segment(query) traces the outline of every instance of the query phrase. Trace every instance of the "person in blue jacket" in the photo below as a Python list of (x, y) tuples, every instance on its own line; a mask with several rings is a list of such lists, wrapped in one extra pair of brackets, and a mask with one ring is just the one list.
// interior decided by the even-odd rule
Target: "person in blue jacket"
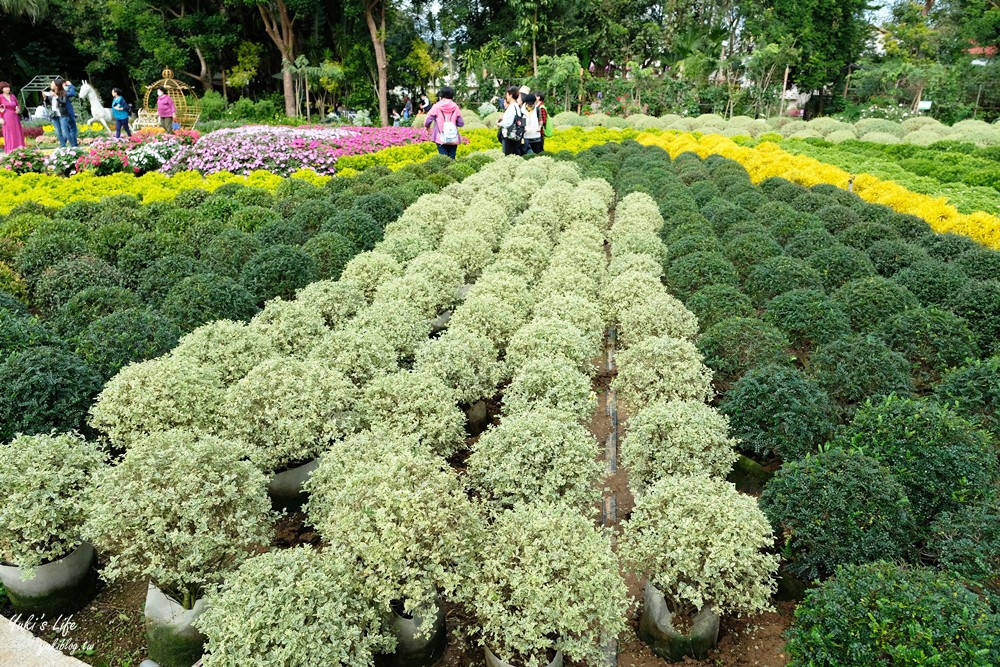
[(128, 106), (123, 97), (121, 89), (117, 88), (112, 88), (112, 114), (115, 121), (115, 139), (120, 138), (122, 128), (129, 138), (132, 135), (129, 125), (129, 119)]

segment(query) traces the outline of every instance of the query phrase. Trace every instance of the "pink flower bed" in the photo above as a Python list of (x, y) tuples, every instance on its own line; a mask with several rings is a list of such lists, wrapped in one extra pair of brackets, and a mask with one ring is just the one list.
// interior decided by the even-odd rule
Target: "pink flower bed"
[(226, 171), (236, 174), (247, 174), (256, 170), (265, 170), (286, 177), (299, 169), (312, 169), (318, 173), (332, 175), (337, 161), (342, 156), (371, 153), (385, 148), (421, 143), (427, 140), (427, 135), (423, 128), (388, 127), (384, 128), (352, 127), (329, 128), (311, 127), (243, 126), (239, 128), (218, 130), (205, 135), (196, 144), (184, 148), (163, 166), (161, 171), (172, 173), (184, 170), (196, 170), (204, 174)]

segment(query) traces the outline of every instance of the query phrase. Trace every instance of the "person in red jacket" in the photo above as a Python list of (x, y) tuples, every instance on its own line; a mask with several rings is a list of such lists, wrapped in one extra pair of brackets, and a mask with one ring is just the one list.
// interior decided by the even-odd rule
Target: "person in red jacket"
[(164, 87), (157, 87), (157, 109), (161, 125), (168, 134), (173, 134), (173, 129), (174, 117), (176, 114), (176, 110), (174, 102)]

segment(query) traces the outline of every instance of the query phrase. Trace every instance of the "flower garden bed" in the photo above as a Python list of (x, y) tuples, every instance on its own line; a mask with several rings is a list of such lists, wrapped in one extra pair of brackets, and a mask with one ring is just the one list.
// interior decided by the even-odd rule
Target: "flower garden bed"
[[(851, 635), (854, 661), (909, 647), (905, 634), (872, 636), (825, 610), (878, 589), (880, 617), (911, 630), (903, 606), (918, 603), (932, 621), (921, 646), (953, 664), (989, 665), (1000, 649), (979, 591), (995, 591), (999, 536), (979, 530), (995, 523), (997, 358), (1000, 323), (999, 253), (957, 234), (935, 234), (924, 219), (871, 203), (823, 181), (825, 172), (800, 174), (813, 188), (770, 175), (772, 156), (682, 137), (661, 148), (621, 142), (534, 160), (474, 158), (472, 166), (437, 160), (396, 172), (380, 167), (324, 184), (322, 196), (381, 214), (414, 173), (435, 185), (386, 217), (383, 238), (332, 277), (280, 295), (246, 324), (213, 323), (194, 330), (171, 353), (123, 368), (104, 387), (87, 421), (125, 460), (102, 474), (98, 505), (84, 532), (109, 552), (129, 551), (107, 576), (152, 578), (189, 598), (207, 593), (211, 610), (204, 619), (211, 665), (260, 652), (270, 636), (292, 637), (313, 663), (333, 659), (281, 620), (293, 609), (356, 642), (353, 665), (392, 643), (369, 609), (388, 611), (395, 600), (425, 619), (440, 593), (450, 611), (448, 664), (474, 664), (479, 644), (544, 665), (546, 648), (559, 648), (578, 663), (598, 664), (605, 634), (620, 634), (622, 654), (642, 665), (661, 664), (629, 638), (619, 560), (635, 575), (627, 590), (636, 598), (647, 576), (679, 610), (704, 605), (761, 620), (769, 665), (784, 659), (772, 639), (788, 618), (769, 611), (780, 556), (784, 575), (819, 580), (797, 613), (788, 650), (795, 666)], [(318, 556), (307, 546), (259, 555), (210, 531), (183, 537), (230, 550), (227, 567), (209, 571), (196, 560), (166, 568), (128, 547), (129, 526), (143, 525), (143, 503), (112, 506), (113, 489), (139, 489), (159, 454), (212, 452), (245, 463), (247, 480), (320, 457), (304, 512), (313, 532), (329, 547)], [(609, 390), (621, 405), (623, 483), (597, 464), (606, 427), (593, 417), (608, 406)], [(631, 510), (615, 550), (591, 521), (606, 486)], [(758, 501), (724, 481), (738, 456), (777, 471)], [(291, 587), (256, 588), (281, 571), (299, 572), (344, 612), (331, 618)], [(320, 188), (291, 178), (276, 189), (272, 209), (300, 216)], [(606, 324), (616, 327), (617, 365), (610, 388), (596, 372)], [(465, 432), (463, 412), (485, 398), (493, 407), (491, 428), (477, 437)], [(742, 660), (754, 640), (730, 636), (712, 660)], [(252, 483), (234, 502), (243, 522), (256, 515), (261, 489)], [(250, 601), (273, 611), (250, 638), (244, 631)], [(235, 187), (196, 202), (199, 214), (242, 196)], [(24, 245), (44, 250), (41, 220)], [(52, 302), (56, 289), (32, 287), (32, 298)], [(975, 611), (967, 620), (954, 610), (954, 598)], [(355, 601), (335, 598), (350, 579)], [(205, 583), (224, 574), (228, 584), (219, 590)], [(724, 619), (723, 633), (747, 626)], [(741, 161), (709, 154), (712, 145)], [(871, 564), (890, 555), (902, 565)]]

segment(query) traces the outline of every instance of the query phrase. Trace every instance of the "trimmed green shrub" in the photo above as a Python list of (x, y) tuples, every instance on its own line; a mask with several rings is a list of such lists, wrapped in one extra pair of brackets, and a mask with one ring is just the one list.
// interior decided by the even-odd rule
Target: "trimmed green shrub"
[(877, 276), (872, 276), (847, 282), (833, 293), (832, 297), (849, 319), (853, 329), (860, 333), (872, 332), (896, 314), (919, 307), (918, 299), (899, 283)]
[(20, 300), (13, 295), (6, 291), (0, 290), (0, 312), (5, 312), (9, 314), (20, 315), (29, 315), (28, 307)]
[(1000, 594), (1000, 494), (986, 500), (964, 505), (957, 510), (942, 512), (931, 526), (927, 540), (927, 550), (940, 567), (956, 574), (963, 579), (986, 587), (995, 594)]
[(100, 375), (79, 357), (65, 350), (51, 347), (37, 347), (13, 353), (0, 361), (0, 385), (4, 388), (0, 395), (0, 441), (7, 442), (17, 433), (30, 434), (46, 433), (54, 429), (71, 430), (82, 428), (87, 410), (102, 384)]
[(956, 510), (962, 505), (975, 502), (994, 493), (1000, 472), (996, 451), (988, 434), (936, 402), (890, 397), (878, 402), (871, 401), (859, 407), (853, 419), (841, 436), (841, 441), (862, 450), (888, 467), (906, 490), (918, 523), (926, 526), (939, 512)]
[(821, 249), (836, 245), (836, 239), (827, 229), (820, 227), (805, 229), (795, 234), (785, 245), (785, 250), (788, 255), (801, 259), (805, 259)]
[(877, 334), (888, 346), (908, 359), (911, 365), (915, 385), (919, 390), (937, 383), (948, 369), (958, 366), (967, 360), (976, 356), (978, 351), (974, 336), (964, 320), (949, 311), (932, 307), (914, 309), (898, 314), (882, 324), (877, 330)]
[(282, 218), (275, 211), (271, 210), (270, 206), (266, 207), (251, 205), (243, 208), (235, 212), (229, 221), (229, 225), (233, 228), (246, 233), (251, 234), (264, 227), (274, 222), (278, 222)]
[(969, 282), (969, 278), (957, 267), (938, 260), (928, 259), (917, 261), (903, 269), (893, 276), (893, 280), (904, 286), (919, 299), (923, 305), (933, 305), (944, 306), (949, 304), (957, 293)]
[(352, 242), (360, 252), (372, 250), (383, 237), (383, 228), (372, 216), (358, 210), (348, 210), (344, 211), (338, 211), (330, 215), (320, 228), (321, 233), (332, 232), (341, 234)]
[(765, 232), (751, 232), (737, 236), (726, 244), (724, 251), (725, 255), (732, 263), (741, 276), (745, 276), (753, 267), (765, 260), (782, 254), (782, 247)]
[(980, 250), (981, 246), (968, 236), (948, 232), (939, 234), (930, 234), (921, 238), (920, 242), (928, 251), (931, 257), (942, 261), (951, 262), (956, 260), (966, 253)]
[(358, 252), (353, 243), (346, 237), (337, 233), (321, 233), (312, 237), (302, 246), (302, 250), (316, 261), (317, 269), (317, 274), (320, 279), (335, 279), (339, 278), (345, 266)]
[(266, 224), (258, 228), (253, 234), (253, 238), (263, 247), (282, 245), (300, 246), (308, 240), (310, 235), (304, 224), (294, 219), (281, 219)]
[(929, 224), (921, 218), (913, 215), (898, 213), (894, 212), (885, 219), (884, 223), (892, 227), (898, 234), (902, 238), (910, 241), (919, 243), (922, 238), (933, 233)]
[(945, 374), (940, 383), (934, 387), (934, 394), (936, 399), (947, 404), (953, 410), (993, 434), (995, 439), (1000, 440), (1000, 357), (995, 356), (985, 360), (972, 360), (964, 366), (952, 370)]
[(788, 667), (866, 667), (876, 665), (912, 665), (916, 667), (935, 665), (961, 665), (967, 667), (986, 667), (1000, 663), (1000, 631), (987, 603), (952, 576), (927, 568), (904, 569), (892, 563), (880, 562), (839, 569), (836, 577), (810, 592), (804, 602), (797, 608), (786, 649), (792, 659)]
[(925, 250), (919, 246), (897, 239), (889, 239), (885, 240), (877, 240), (867, 248), (867, 252), (877, 273), (885, 277), (891, 277), (901, 270), (929, 258)]
[(716, 372), (716, 379), (725, 383), (733, 382), (749, 370), (760, 365), (789, 363), (790, 359), (786, 352), (789, 342), (779, 330), (757, 318), (749, 317), (731, 317), (722, 320), (705, 331), (698, 339), (697, 346), (704, 356), (706, 364)]
[(961, 255), (955, 262), (960, 269), (968, 276), (974, 279), (983, 281), (1000, 279), (1000, 252), (984, 248), (980, 248)]
[(702, 214), (711, 222), (716, 234), (723, 235), (727, 234), (728, 230), (737, 224), (749, 221), (751, 216), (748, 211), (739, 207), (724, 199), (714, 199), (701, 208)]
[(843, 337), (818, 347), (810, 359), (808, 371), (831, 397), (847, 406), (869, 398), (882, 397), (892, 394), (909, 395), (911, 388), (909, 364), (905, 357), (893, 351), (876, 337), (851, 335)]
[(850, 321), (835, 301), (820, 291), (811, 289), (799, 289), (786, 292), (775, 297), (767, 304), (763, 319), (784, 333), (795, 348), (807, 350), (819, 344), (829, 342), (850, 333)]
[(42, 346), (62, 346), (63, 342), (37, 319), (29, 314), (20, 314), (4, 310), (0, 314), (0, 360), (15, 352)]
[(985, 353), (994, 354), (1000, 351), (1000, 282), (993, 280), (989, 281), (970, 281), (953, 297), (952, 304), (954, 312), (965, 319), (976, 338), (979, 348)]
[(846, 245), (861, 250), (866, 251), (877, 241), (898, 239), (898, 235), (894, 229), (884, 224), (868, 222), (861, 222), (853, 225), (837, 233), (836, 238)]
[(859, 250), (842, 245), (832, 245), (817, 250), (807, 258), (807, 262), (820, 273), (828, 290), (832, 290), (839, 287), (852, 280), (873, 276), (875, 272), (874, 267), (866, 254)]
[(673, 293), (682, 298), (690, 295), (708, 285), (721, 284), (737, 286), (739, 282), (737, 271), (733, 264), (724, 256), (718, 253), (701, 251), (688, 254), (670, 263), (666, 271), (666, 283)]
[(703, 288), (688, 297), (685, 304), (697, 317), (699, 330), (703, 332), (722, 320), (731, 317), (750, 317), (754, 315), (754, 310), (750, 299), (736, 287), (728, 284), (713, 284)]
[(106, 224), (96, 229), (88, 237), (88, 248), (90, 253), (113, 265), (117, 264), (119, 253), (132, 237), (142, 232), (142, 228), (136, 223), (123, 221)]
[(113, 267), (101, 259), (87, 256), (80, 256), (63, 260), (43, 272), (37, 281), (34, 293), (36, 304), (48, 313), (53, 313), (73, 296), (84, 289), (97, 286), (114, 287), (123, 285), (123, 276)]
[(261, 303), (275, 297), (292, 298), (297, 290), (318, 279), (316, 261), (308, 254), (298, 247), (290, 245), (275, 245), (263, 250), (248, 261), (241, 273), (240, 280), (244, 287)]
[(882, 559), (907, 559), (916, 536), (916, 523), (904, 488), (894, 477), (889, 469), (859, 451), (835, 448), (824, 452), (786, 463), (767, 484), (760, 499), (760, 506), (778, 533), (784, 536), (782, 550), (791, 572), (805, 580), (829, 577), (839, 566), (866, 563)]
[(379, 193), (373, 193), (360, 196), (353, 202), (352, 210), (369, 215), (383, 229), (391, 222), (403, 214), (403, 207), (394, 199), (387, 195)]
[(14, 267), (29, 284), (33, 284), (40, 276), (45, 269), (69, 258), (86, 253), (86, 230), (76, 223), (63, 222), (57, 223), (67, 229), (50, 229), (49, 226), (57, 224), (50, 222), (39, 228), (29, 237), (15, 258)]
[(168, 292), (161, 307), (161, 312), (184, 333), (192, 331), (203, 324), (215, 320), (247, 320), (257, 312), (256, 301), (253, 295), (239, 283), (229, 277), (212, 274), (197, 274), (183, 279)]
[(797, 460), (813, 453), (834, 434), (836, 411), (830, 398), (820, 386), (795, 368), (778, 365), (768, 365), (752, 369), (736, 382), (724, 397), (719, 409), (730, 418), (730, 433), (746, 449), (761, 457), (768, 458), (776, 455), (787, 461)]
[(226, 229), (209, 241), (199, 254), (201, 258), (215, 273), (233, 278), (238, 277), (248, 260), (262, 248), (256, 237), (236, 229)]
[(102, 375), (107, 380), (127, 364), (160, 356), (175, 346), (181, 334), (181, 330), (167, 318), (151, 309), (141, 307), (132, 309), (119, 310), (94, 321), (77, 337), (76, 354)]
[(154, 304), (160, 303), (170, 290), (182, 279), (196, 274), (210, 273), (209, 267), (203, 263), (187, 255), (173, 254), (162, 257), (154, 262), (139, 275), (138, 286), (138, 291), (145, 301)]
[(767, 301), (780, 294), (793, 290), (823, 290), (823, 280), (819, 273), (804, 261), (793, 257), (782, 255), (763, 260), (751, 269), (744, 282), (744, 288), (758, 307), (764, 305)]
[(177, 238), (164, 232), (142, 232), (130, 238), (119, 252), (116, 267), (124, 276), (130, 287), (135, 287), (142, 272), (158, 259), (174, 251), (179, 245)]

